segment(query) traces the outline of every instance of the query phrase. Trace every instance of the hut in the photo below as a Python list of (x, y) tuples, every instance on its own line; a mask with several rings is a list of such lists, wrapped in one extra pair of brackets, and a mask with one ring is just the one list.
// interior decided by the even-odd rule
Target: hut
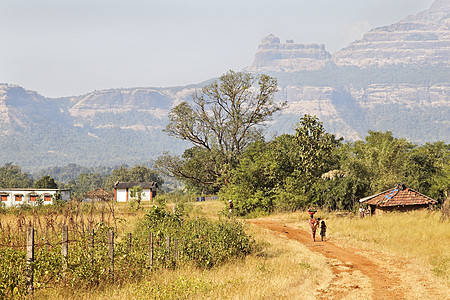
[(113, 194), (112, 194), (108, 192), (103, 188), (99, 188), (97, 189), (92, 191), (84, 195), (83, 200), (84, 201), (90, 202), (101, 201), (107, 202), (111, 201), (114, 197)]
[(370, 214), (381, 214), (387, 212), (392, 212), (394, 211), (403, 212), (424, 209), (428, 209), (433, 205), (437, 204), (437, 201), (414, 190), (405, 186), (404, 184), (398, 184), (393, 188), (374, 195), (363, 198), (359, 200), (361, 204), (368, 207)]
[(142, 189), (142, 200), (147, 201), (152, 201), (156, 195), (156, 191), (159, 187), (156, 182), (116, 182), (114, 185), (114, 198), (116, 202), (127, 202), (131, 196), (131, 189), (136, 186), (140, 186)]

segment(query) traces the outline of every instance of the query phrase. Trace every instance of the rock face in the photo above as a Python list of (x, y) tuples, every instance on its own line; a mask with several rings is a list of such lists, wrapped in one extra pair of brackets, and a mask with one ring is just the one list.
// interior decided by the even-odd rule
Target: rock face
[(297, 44), (292, 40), (287, 40), (285, 44), (281, 44), (279, 39), (272, 34), (262, 39), (255, 57), (254, 61), (251, 66), (245, 69), (250, 72), (268, 72), (272, 71), (281, 72), (289, 72), (299, 70), (314, 70), (322, 68), (331, 57), (330, 53), (326, 51), (324, 45), (312, 44)]
[(143, 88), (96, 91), (82, 96), (56, 99), (46, 98), (35, 92), (26, 90), (19, 86), (0, 84), (0, 148), (0, 163), (11, 161), (31, 170), (46, 166), (62, 165), (75, 162), (85, 166), (110, 165), (145, 162), (152, 160), (165, 151), (169, 150), (180, 154), (186, 147), (185, 143), (172, 138), (161, 132), (168, 120), (168, 112), (172, 106), (190, 96), (194, 88), (173, 88), (163, 89)]
[[(324, 124), (327, 131), (351, 141), (363, 138), (368, 130), (391, 131), (398, 137), (404, 137), (415, 143), (433, 142), (439, 140), (450, 141), (450, 116), (449, 15), (449, 0), (438, 0), (428, 10), (407, 18), (395, 24), (370, 30), (364, 37), (331, 56), (322, 45), (310, 45), (296, 44), (291, 39), (282, 44), (273, 34), (263, 38), (254, 59), (246, 71), (262, 73), (277, 77), (279, 86), (278, 99), (288, 103), (288, 108), (277, 114), (268, 125), (268, 137), (287, 132), (292, 133), (295, 125), (305, 113), (317, 115)], [(191, 145), (167, 136), (162, 130), (166, 126), (170, 109), (182, 101), (190, 101), (194, 91), (201, 88), (202, 84), (185, 87), (116, 89), (97, 91), (81, 96), (51, 99), (15, 85), (0, 84), (0, 163), (14, 162), (30, 170), (51, 166), (73, 163), (86, 166), (130, 164), (150, 161), (166, 151), (178, 154)]]
[[(305, 113), (317, 115), (330, 131), (351, 140), (363, 138), (368, 130), (389, 130), (398, 136), (407, 138), (414, 142), (421, 143), (434, 140), (450, 141), (450, 124), (447, 119), (450, 114), (450, 61), (450, 0), (436, 0), (430, 9), (408, 17), (394, 24), (373, 29), (361, 39), (332, 55), (301, 56), (301, 51), (293, 51), (297, 56), (286, 54), (291, 44), (280, 44), (279, 39), (271, 35), (263, 39), (255, 56), (255, 60), (248, 70), (259, 72), (267, 72), (278, 79), (281, 91), (280, 98), (287, 101), (289, 106), (282, 114), (275, 127), (280, 131), (287, 131), (285, 124), (291, 124)], [(305, 61), (305, 57), (310, 60), (310, 65), (301, 65), (297, 60)]]
[(420, 64), (433, 65), (441, 64), (450, 65), (450, 0), (437, 0), (429, 9), (414, 16), (410, 16), (394, 24), (373, 29), (364, 35), (362, 39), (354, 42), (345, 48), (332, 55), (326, 50), (324, 45), (310, 44), (312, 45), (296, 44), (290, 39), (285, 44), (281, 44), (279, 39), (272, 34), (262, 39), (255, 56), (254, 62), (246, 69), (251, 72), (293, 72), (307, 70), (317, 70), (323, 68), (328, 61), (340, 66), (356, 66), (361, 67), (372, 66)]
[(66, 124), (63, 126), (71, 126), (70, 117), (66, 114), (52, 101), (44, 97), (33, 91), (26, 90), (19, 86), (15, 85), (0, 84), (0, 136), (10, 135), (16, 133), (26, 131), (33, 131), (36, 127), (43, 126), (56, 126), (59, 124)]
[(410, 16), (397, 23), (387, 26), (376, 28), (364, 35), (362, 39), (352, 43), (346, 48), (334, 54), (333, 59), (337, 65), (354, 65), (362, 67), (372, 65), (401, 64), (427, 64), (431, 65), (442, 64), (449, 64), (450, 55), (449, 51), (450, 47), (450, 1), (446, 0), (438, 0), (432, 5), (430, 9), (420, 13), (415, 16)]

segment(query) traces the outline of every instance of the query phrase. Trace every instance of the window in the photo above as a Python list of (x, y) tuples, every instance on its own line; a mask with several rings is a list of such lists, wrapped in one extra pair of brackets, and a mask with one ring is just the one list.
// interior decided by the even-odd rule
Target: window
[(8, 201), (8, 195), (1, 195), (1, 201)]
[(44, 201), (51, 201), (52, 199), (51, 200), (51, 195), (45, 195), (44, 197)]
[(30, 195), (30, 201), (34, 202), (35, 201), (37, 200), (37, 195)]
[(22, 201), (23, 195), (15, 195), (15, 201)]

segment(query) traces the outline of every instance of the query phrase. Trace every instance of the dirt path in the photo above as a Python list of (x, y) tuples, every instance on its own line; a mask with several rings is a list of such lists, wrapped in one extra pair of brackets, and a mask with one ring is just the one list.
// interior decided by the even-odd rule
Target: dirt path
[(292, 228), (272, 220), (250, 220), (251, 223), (278, 233), (290, 239), (296, 240), (310, 248), (311, 251), (317, 252), (327, 258), (335, 277), (328, 287), (320, 292), (319, 299), (343, 299), (356, 289), (362, 288), (362, 286), (355, 284), (344, 283), (343, 277), (347, 277), (353, 275), (357, 276), (358, 271), (370, 280), (369, 285), (373, 299), (405, 299), (404, 293), (401, 287), (401, 280), (392, 272), (378, 265), (373, 261), (366, 257), (357, 253), (361, 250), (350, 248), (342, 248), (335, 245), (331, 242), (321, 242), (319, 237), (314, 243), (311, 239), (310, 233), (296, 228)]

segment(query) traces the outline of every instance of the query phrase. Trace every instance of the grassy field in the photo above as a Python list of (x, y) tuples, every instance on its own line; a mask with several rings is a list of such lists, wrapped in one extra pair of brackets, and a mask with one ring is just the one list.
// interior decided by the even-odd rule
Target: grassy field
[(68, 298), (73, 297), (87, 299), (187, 299), (191, 298), (216, 299), (315, 299), (315, 291), (320, 288), (331, 279), (331, 271), (327, 269), (325, 261), (320, 255), (312, 254), (299, 243), (274, 237), (262, 229), (255, 227), (250, 229), (256, 239), (265, 241), (264, 247), (261, 251), (242, 260), (212, 269), (200, 269), (187, 266), (176, 270), (162, 270), (148, 276), (141, 282), (127, 284), (121, 287), (109, 286), (92, 292), (80, 291), (55, 290), (43, 291), (35, 296), (46, 298)]
[[(432, 272), (435, 278), (444, 280), (450, 288), (450, 221), (441, 221), (441, 213), (437, 211), (418, 211), (406, 213), (392, 213), (383, 215), (361, 218), (351, 214), (343, 215), (338, 213), (319, 211), (316, 216), (325, 219), (327, 226), (327, 235), (329, 240), (344, 246), (348, 245), (381, 252), (394, 257), (408, 261), (414, 260)], [(306, 230), (310, 230), (307, 223), (308, 215), (302, 211), (290, 214), (279, 214), (271, 217)]]
[[(139, 282), (127, 281), (114, 286), (109, 284), (93, 289), (59, 288), (58, 285), (44, 289), (38, 289), (35, 294), (36, 299), (65, 299), (69, 298), (92, 299), (122, 299), (126, 298), (175, 299), (193, 299), (197, 298), (212, 299), (317, 299), (317, 291), (324, 288), (334, 277), (329, 265), (324, 257), (311, 251), (304, 245), (271, 233), (254, 225), (248, 225), (247, 229), (259, 245), (258, 250), (245, 258), (208, 269), (197, 268), (189, 264), (173, 269), (163, 269), (145, 274)], [(423, 270), (423, 274), (431, 273), (430, 279), (437, 288), (449, 288), (450, 234), (450, 221), (440, 222), (440, 212), (418, 212), (368, 217), (361, 219), (350, 214), (345, 216), (330, 212), (319, 211), (317, 216), (326, 219), (328, 230), (328, 240), (343, 247), (347, 245), (366, 249), (373, 259), (383, 259), (370, 253), (382, 253), (390, 261), (408, 262), (401, 271), (406, 278), (416, 276), (417, 270)], [(140, 210), (132, 210), (124, 204), (120, 204), (115, 207), (114, 215), (117, 220), (118, 233), (122, 235), (132, 231), (151, 204), (144, 202)], [(207, 217), (216, 220), (224, 216), (225, 203), (217, 201), (185, 203), (182, 209), (192, 217)], [(308, 230), (307, 223), (308, 215), (305, 211), (286, 214), (278, 214), (268, 217), (293, 227)], [(1, 215), (3, 227), (7, 224), (12, 227), (19, 223), (28, 224), (34, 216)], [(100, 209), (95, 214), (95, 222), (103, 220), (113, 226), (113, 221), (106, 208), (102, 213)], [(72, 217), (72, 222), (89, 222), (89, 211), (85, 208), (85, 213), (76, 215), (76, 209)], [(53, 215), (53, 223), (58, 224), (71, 216)], [(420, 289), (411, 283), (410, 297), (414, 298), (414, 289)], [(174, 204), (167, 204), (167, 210), (174, 210)], [(418, 291), (417, 295), (423, 295), (423, 291)], [(46, 226), (43, 219), (42, 229)]]
[[(174, 270), (164, 269), (145, 275), (144, 279), (137, 282), (128, 282), (119, 286), (107, 285), (97, 289), (88, 290), (51, 288), (36, 291), (35, 297), (46, 299), (50, 298), (63, 299), (70, 298), (93, 299), (126, 299), (130, 298), (175, 299), (203, 298), (208, 299), (242, 299), (291, 298), (315, 299), (317, 290), (324, 287), (332, 278), (331, 270), (327, 266), (325, 259), (319, 255), (310, 253), (306, 247), (296, 242), (269, 234), (266, 230), (249, 224), (247, 229), (259, 245), (258, 250), (244, 259), (209, 269), (202, 269), (187, 265)], [(224, 204), (218, 201), (199, 202), (189, 203), (183, 208), (189, 213), (190, 217), (207, 217), (213, 219), (218, 219), (223, 216)], [(116, 208), (116, 217), (120, 220), (118, 227), (120, 232), (124, 233), (130, 230), (151, 205), (143, 202), (142, 210), (137, 211), (130, 211), (125, 205), (121, 204)], [(174, 204), (167, 204), (167, 210), (173, 210)], [(303, 291), (300, 298), (299, 290)]]

